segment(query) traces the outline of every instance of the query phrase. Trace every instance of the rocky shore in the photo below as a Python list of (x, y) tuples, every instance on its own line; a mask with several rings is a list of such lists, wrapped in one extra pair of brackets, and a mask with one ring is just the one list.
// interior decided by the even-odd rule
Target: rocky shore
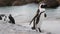
[(40, 1), (44, 1), (47, 5), (47, 8), (56, 7), (60, 5), (60, 0), (0, 0), (0, 7), (3, 6), (18, 6), (27, 4), (32, 3), (37, 3), (37, 5)]

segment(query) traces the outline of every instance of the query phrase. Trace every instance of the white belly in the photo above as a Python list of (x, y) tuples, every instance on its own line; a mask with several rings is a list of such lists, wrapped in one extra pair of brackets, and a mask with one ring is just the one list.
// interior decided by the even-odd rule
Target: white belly
[(38, 22), (37, 27), (41, 27), (43, 20), (44, 22), (45, 16), (44, 18), (44, 13), (42, 13), (40, 17), (39, 24)]

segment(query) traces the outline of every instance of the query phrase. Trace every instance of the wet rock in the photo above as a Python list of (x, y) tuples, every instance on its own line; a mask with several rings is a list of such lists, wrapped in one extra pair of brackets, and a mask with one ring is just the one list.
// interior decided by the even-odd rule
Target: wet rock
[(57, 0), (59, 4), (60, 6), (60, 0)]
[(9, 3), (8, 2), (7, 0), (0, 0), (0, 6), (5, 6)]
[(0, 6), (15, 6), (24, 5), (25, 4), (34, 2), (36, 0), (0, 0)]
[(17, 6), (24, 5), (30, 3), (34, 3), (36, 1), (34, 0), (17, 0), (13, 2), (12, 5), (13, 6)]
[(21, 1), (18, 0), (17, 2), (17, 0), (13, 2), (12, 5), (13, 6), (18, 6), (22, 5), (27, 4), (27, 2)]
[(58, 1), (54, 0), (47, 0), (43, 1), (47, 4), (47, 8), (55, 8), (59, 6), (59, 5)]
[[(4, 0), (0, 0), (0, 6), (18, 6), (27, 4), (32, 3), (39, 3), (41, 0)], [(43, 0), (41, 1), (44, 1), (47, 5), (47, 7), (56, 7), (60, 4), (60, 0), (44, 0), (46, 1)]]

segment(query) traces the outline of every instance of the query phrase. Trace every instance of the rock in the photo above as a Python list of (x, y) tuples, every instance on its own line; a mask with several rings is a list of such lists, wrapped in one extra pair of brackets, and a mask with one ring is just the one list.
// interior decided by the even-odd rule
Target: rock
[[(30, 3), (39, 3), (41, 0), (4, 0), (0, 0), (0, 6), (17, 6), (24, 5)], [(44, 1), (47, 5), (47, 7), (56, 7), (60, 4), (60, 0), (44, 0), (46, 1), (43, 0), (41, 1)]]
[(32, 3), (36, 0), (17, 0), (13, 2), (12, 5), (13, 6), (17, 6), (24, 5), (30, 3)]
[(60, 0), (57, 0), (59, 4), (60, 6)]
[(47, 8), (55, 8), (59, 6), (59, 5), (58, 1), (54, 0), (47, 0), (43, 1), (47, 4)]
[(12, 6), (12, 5), (15, 0), (10, 0), (7, 6)]
[(37, 0), (0, 0), (0, 6), (17, 6), (24, 5), (30, 3), (35, 3), (39, 1)]
[(5, 6), (9, 3), (8, 2), (7, 0), (0, 0), (0, 6)]
[(18, 6), (22, 5), (27, 4), (26, 2), (22, 1), (17, 1), (17, 0), (13, 2), (12, 5), (13, 6)]

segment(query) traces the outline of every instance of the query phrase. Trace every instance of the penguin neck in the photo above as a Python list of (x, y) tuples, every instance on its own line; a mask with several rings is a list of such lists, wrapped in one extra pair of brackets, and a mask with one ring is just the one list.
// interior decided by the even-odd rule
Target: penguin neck
[(40, 12), (46, 11), (45, 10), (45, 9), (40, 7), (38, 8)]

